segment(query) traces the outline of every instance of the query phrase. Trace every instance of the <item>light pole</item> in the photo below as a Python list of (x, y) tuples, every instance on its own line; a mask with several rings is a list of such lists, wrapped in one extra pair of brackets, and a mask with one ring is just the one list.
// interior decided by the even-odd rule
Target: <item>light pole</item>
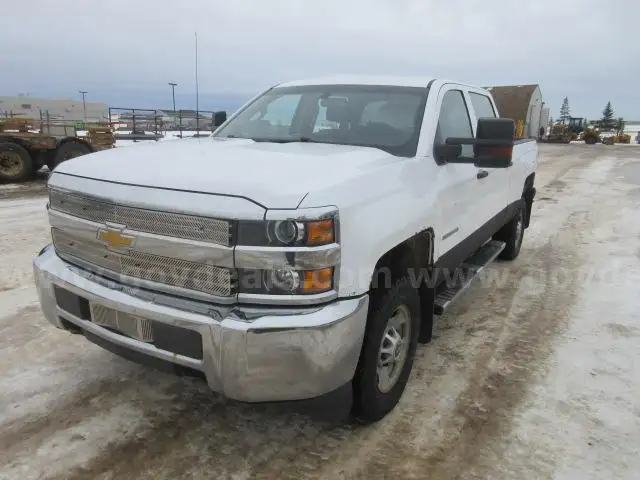
[(173, 105), (174, 121), (174, 126), (175, 128), (176, 118), (176, 112), (175, 93), (175, 88), (178, 84), (177, 83), (169, 82), (169, 86), (171, 86), (172, 94)]
[(86, 108), (85, 95), (89, 92), (85, 91), (79, 91), (80, 94), (82, 94), (83, 104), (83, 111), (84, 123), (86, 124), (87, 119), (86, 114)]

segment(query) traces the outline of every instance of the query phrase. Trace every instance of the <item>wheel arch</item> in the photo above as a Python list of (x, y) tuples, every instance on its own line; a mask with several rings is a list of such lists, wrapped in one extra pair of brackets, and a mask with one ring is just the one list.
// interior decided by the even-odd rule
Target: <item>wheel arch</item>
[[(433, 326), (433, 312), (435, 296), (435, 288), (431, 281), (432, 269), (434, 258), (435, 234), (433, 228), (429, 227), (419, 232), (387, 251), (378, 259), (373, 272), (370, 285), (370, 294), (375, 298), (377, 291), (383, 291), (388, 288), (398, 279), (408, 274), (410, 282), (418, 289), (420, 298), (421, 316), (419, 342), (424, 343), (431, 341)], [(375, 301), (371, 301), (370, 305), (375, 305)]]

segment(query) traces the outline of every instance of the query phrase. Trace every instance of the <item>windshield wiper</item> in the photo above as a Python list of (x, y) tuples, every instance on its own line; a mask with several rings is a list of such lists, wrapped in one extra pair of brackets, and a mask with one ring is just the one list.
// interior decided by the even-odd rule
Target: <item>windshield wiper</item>
[(246, 139), (253, 140), (252, 138), (248, 137), (243, 137), (235, 135), (229, 135), (222, 137), (222, 136), (218, 138), (222, 138), (239, 139)]
[(290, 143), (321, 143), (314, 140), (308, 137), (297, 137), (295, 138), (253, 138), (253, 140), (257, 142), (278, 143), (283, 143), (281, 144)]

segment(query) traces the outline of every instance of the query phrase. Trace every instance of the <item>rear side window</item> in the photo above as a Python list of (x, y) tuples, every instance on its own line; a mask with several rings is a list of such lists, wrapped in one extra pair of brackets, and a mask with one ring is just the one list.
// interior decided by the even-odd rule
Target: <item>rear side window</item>
[(490, 117), (495, 118), (496, 116), (493, 106), (490, 100), (487, 96), (477, 93), (469, 92), (471, 102), (475, 111), (476, 118), (483, 118)]
[[(462, 91), (458, 90), (450, 90), (444, 95), (439, 116), (435, 140), (436, 144), (443, 144), (447, 138), (452, 137), (473, 138), (471, 122), (467, 106)], [(462, 156), (473, 156), (473, 145), (462, 145)]]

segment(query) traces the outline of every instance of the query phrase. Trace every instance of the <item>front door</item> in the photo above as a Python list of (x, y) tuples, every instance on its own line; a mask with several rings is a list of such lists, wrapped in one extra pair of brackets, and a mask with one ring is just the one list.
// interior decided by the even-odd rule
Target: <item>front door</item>
[[(506, 207), (510, 181), (510, 168), (477, 168), (476, 170), (478, 185), (477, 196), (477, 203), (479, 207), (478, 215), (478, 219), (482, 221), (482, 225), (490, 221), (494, 216), (498, 214)], [(479, 118), (497, 118), (496, 111), (489, 96), (485, 95), (482, 91), (477, 91), (469, 90), (467, 93), (469, 101), (471, 118), (474, 126), (474, 137), (476, 134), (477, 122)]]
[[(480, 192), (480, 183), (477, 177), (478, 169), (472, 164), (445, 163), (438, 166), (437, 181), (440, 191), (439, 205), (441, 205), (439, 233), (436, 231), (439, 256), (449, 253), (477, 230), (481, 226), (483, 217), (478, 200)], [(454, 85), (445, 85), (439, 93), (439, 116), (434, 144), (442, 144), (449, 137), (473, 138), (473, 129), (465, 95), (461, 87)], [(465, 144), (462, 148), (462, 156), (473, 156), (473, 147)]]

